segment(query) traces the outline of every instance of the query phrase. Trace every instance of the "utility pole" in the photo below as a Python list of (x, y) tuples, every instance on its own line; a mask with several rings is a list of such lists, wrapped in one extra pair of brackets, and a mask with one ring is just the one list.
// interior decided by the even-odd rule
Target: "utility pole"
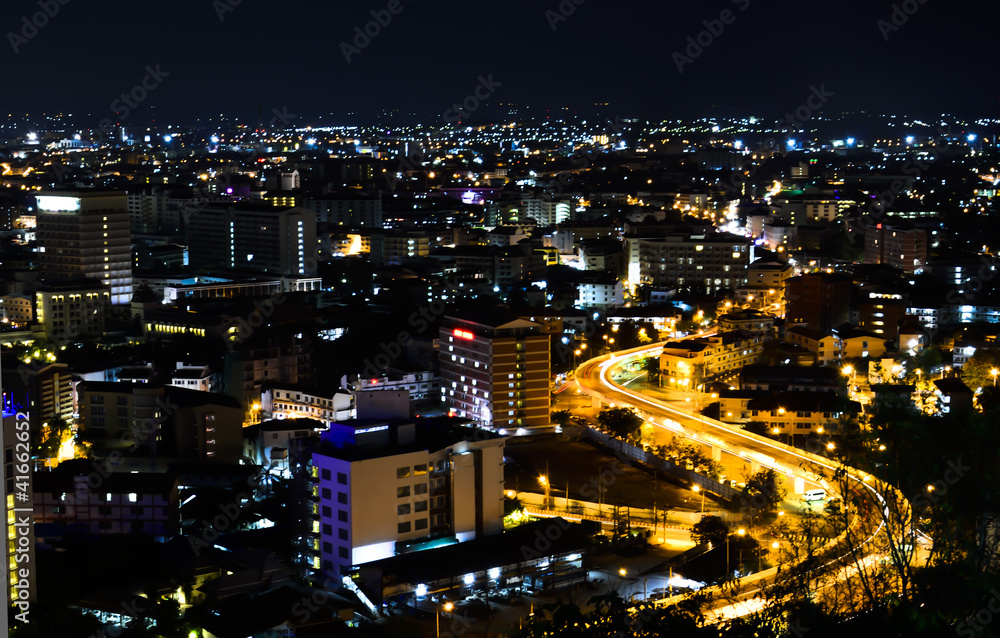
[(551, 476), (549, 466), (549, 460), (547, 457), (546, 462), (546, 479), (547, 479), (545, 484), (546, 492), (545, 496), (546, 500), (546, 509), (554, 508), (554, 504), (550, 504), (550, 496)]
[(653, 505), (653, 522), (654, 524), (653, 531), (655, 537), (657, 533), (657, 521), (658, 523), (657, 514), (657, 505), (658, 483), (658, 473), (654, 472), (654, 482)]

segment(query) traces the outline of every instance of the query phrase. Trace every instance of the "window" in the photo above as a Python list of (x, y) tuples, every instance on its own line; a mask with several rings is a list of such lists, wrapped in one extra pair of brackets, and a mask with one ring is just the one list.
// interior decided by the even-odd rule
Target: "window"
[(428, 525), (428, 519), (424, 518), (425, 519), (418, 519), (415, 523), (415, 529), (420, 530), (427, 529)]
[(340, 558), (345, 559), (349, 558), (348, 557), (348, 549), (345, 547), (340, 547), (339, 550), (339, 554)]
[(338, 531), (338, 535), (341, 540), (348, 540), (348, 530), (345, 528), (340, 528)]
[(323, 552), (326, 553), (332, 553), (333, 549), (332, 543), (328, 542), (324, 542), (323, 545)]
[(338, 472), (337, 476), (337, 480), (338, 484), (345, 485), (347, 484), (347, 475), (344, 473), (340, 473)]
[(428, 486), (424, 483), (414, 485), (414, 493), (418, 495), (421, 494), (426, 494), (428, 490)]
[(329, 506), (323, 506), (322, 509), (322, 516), (327, 517), (333, 516), (332, 515), (332, 508)]
[(410, 474), (410, 469), (407, 465), (407, 467), (403, 467), (397, 468), (397, 479), (409, 478)]
[[(331, 473), (329, 469), (322, 469), (321, 474), (322, 479), (325, 480), (331, 480)], [(276, 439), (277, 435), (277, 434), (273, 435)]]
[(410, 532), (411, 528), (411, 523), (408, 521), (404, 522), (398, 523), (397, 528), (398, 533), (403, 534), (401, 533), (406, 533)]
[(403, 504), (397, 505), (397, 515), (400, 516), (408, 515), (411, 513), (411, 509), (410, 504), (406, 503), (408, 504)]
[(427, 464), (420, 464), (415, 466), (414, 467), (414, 475), (418, 476), (427, 474)]
[(410, 497), (410, 486), (403, 486), (398, 488), (397, 489), (397, 498)]
[(348, 520), (347, 511), (345, 510), (339, 510), (338, 513), (338, 520), (341, 522), (347, 522)]
[(347, 504), (348, 500), (347, 498), (347, 494), (344, 492), (338, 492), (338, 503), (343, 504)]
[(322, 528), (323, 534), (328, 536), (332, 534), (332, 525), (328, 524), (323, 524)]
[(322, 488), (322, 494), (321, 498), (325, 500), (328, 500), (332, 498), (332, 493), (330, 489), (331, 488)]
[(423, 512), (427, 511), (428, 505), (428, 501), (424, 500), (423, 501), (419, 501), (414, 504), (414, 512)]

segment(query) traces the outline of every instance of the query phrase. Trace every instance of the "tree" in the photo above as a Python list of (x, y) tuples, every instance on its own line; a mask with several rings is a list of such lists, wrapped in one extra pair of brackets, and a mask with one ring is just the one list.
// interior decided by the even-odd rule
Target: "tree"
[(659, 385), (660, 373), (660, 362), (659, 357), (653, 356), (642, 359), (642, 368), (647, 374), (647, 379), (649, 383)]
[(781, 483), (780, 477), (774, 469), (766, 468), (746, 477), (746, 486), (743, 491), (743, 501), (750, 509), (761, 513), (774, 511), (784, 499), (786, 492)]
[(691, 535), (692, 540), (699, 544), (704, 544), (711, 543), (713, 547), (717, 547), (726, 541), (730, 533), (730, 528), (722, 518), (712, 515), (707, 516), (703, 516), (699, 522), (695, 523), (692, 528)]
[(562, 426), (566, 426), (569, 422), (573, 414), (568, 410), (558, 410), (560, 411), (553, 412), (551, 416), (552, 421)]
[(609, 407), (601, 410), (596, 419), (601, 427), (615, 437), (631, 442), (636, 442), (640, 440), (643, 420), (632, 408), (616, 407)]
[(991, 370), (1000, 369), (1000, 352), (993, 350), (980, 349), (962, 366), (962, 381), (975, 392), (976, 388), (994, 386), (994, 377)]
[(42, 438), (38, 445), (37, 451), (38, 457), (47, 459), (57, 457), (63, 442), (68, 436), (70, 431), (69, 426), (61, 417), (54, 417), (43, 429), (42, 434)]
[(750, 421), (739, 426), (744, 430), (760, 436), (771, 437), (771, 432), (766, 422), (760, 421)]

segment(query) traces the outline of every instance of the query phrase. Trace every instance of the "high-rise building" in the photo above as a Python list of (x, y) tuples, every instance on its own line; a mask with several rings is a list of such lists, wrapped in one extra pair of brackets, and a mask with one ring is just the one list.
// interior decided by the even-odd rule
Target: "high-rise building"
[(879, 223), (865, 231), (865, 264), (887, 264), (900, 269), (909, 274), (919, 274), (927, 264), (928, 252), (928, 244), (926, 231), (905, 223), (892, 225)]
[(251, 203), (211, 204), (195, 210), (188, 221), (189, 260), (192, 267), (229, 268), (270, 274), (293, 275), (314, 275), (317, 267), (317, 254), (316, 217), (314, 212), (300, 208), (290, 208)]
[(302, 206), (316, 212), (317, 223), (324, 223), (354, 228), (358, 227), (383, 228), (383, 214), (381, 194), (376, 196), (368, 195), (356, 195), (342, 194), (308, 198)]
[(720, 290), (737, 288), (746, 284), (751, 248), (749, 239), (724, 233), (708, 235), (674, 235), (661, 238), (639, 239), (639, 250), (640, 283), (659, 289), (678, 287), (692, 287), (703, 288), (706, 293), (714, 293)]
[(833, 328), (850, 320), (852, 282), (848, 277), (839, 274), (821, 273), (810, 273), (785, 280), (786, 320), (787, 326), (806, 326), (827, 335)]
[(127, 195), (124, 191), (56, 191), (38, 194), (36, 219), (40, 270), (42, 279), (67, 279), (82, 276), (98, 280), (108, 287), (113, 305), (129, 304), (132, 296), (132, 266), (130, 222)]
[(550, 338), (541, 332), (541, 325), (501, 312), (469, 311), (446, 316), (442, 322), (439, 354), (442, 400), (456, 416), (472, 419), (497, 430), (533, 425), (548, 425), (550, 421)]

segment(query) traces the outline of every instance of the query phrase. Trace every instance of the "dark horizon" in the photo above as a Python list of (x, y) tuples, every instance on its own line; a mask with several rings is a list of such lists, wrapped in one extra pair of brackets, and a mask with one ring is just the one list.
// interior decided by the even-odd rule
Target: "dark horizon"
[[(775, 118), (804, 104), (816, 86), (831, 94), (821, 111), (831, 114), (854, 111), (987, 117), (997, 114), (998, 98), (986, 75), (990, 25), (999, 10), (964, 0), (947, 3), (843, 1), (805, 4), (786, 1), (730, 0), (675, 6), (643, 2), (634, 7), (580, 0), (420, 6), (409, 0), (372, 0), (346, 8), (307, 0), (282, 13), (258, 0), (204, 0), (152, 5), (111, 0), (98, 12), (78, 0), (10, 0), (2, 10), (8, 114), (68, 113), (95, 122), (124, 112), (120, 97), (146, 82), (146, 96), (128, 108), (128, 121), (191, 122), (223, 114), (253, 123), (261, 103), (266, 123), (274, 109), (310, 120), (337, 120), (349, 124), (376, 122), (385, 111), (417, 114), (408, 121), (449, 120), (449, 109), (479, 91), (472, 119), (505, 118), (512, 103), (521, 107), (520, 118), (599, 110), (611, 116), (661, 119), (744, 114)], [(356, 35), (367, 27), (374, 37)]]

